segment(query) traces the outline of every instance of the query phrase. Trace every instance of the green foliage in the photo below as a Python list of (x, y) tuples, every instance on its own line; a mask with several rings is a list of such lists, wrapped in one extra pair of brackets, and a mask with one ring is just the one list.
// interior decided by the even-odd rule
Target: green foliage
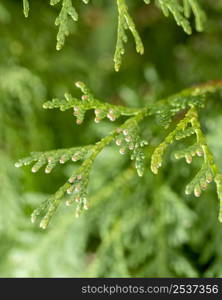
[(184, 15), (188, 18), (190, 17), (191, 13), (192, 10), (195, 17), (196, 26), (196, 30), (201, 32), (202, 31), (204, 30), (204, 26), (206, 21), (206, 17), (205, 12), (204, 12), (199, 4), (199, 2), (194, 0), (184, 0)]
[(84, 147), (76, 147), (72, 148), (55, 150), (46, 152), (33, 152), (30, 157), (25, 158), (21, 160), (16, 163), (16, 167), (19, 167), (28, 165), (32, 163), (32, 162), (36, 162), (32, 169), (33, 173), (37, 172), (43, 165), (47, 164), (46, 168), (45, 169), (45, 173), (50, 173), (52, 170), (58, 163), (63, 164), (69, 160), (76, 161), (83, 159), (88, 152), (90, 150), (91, 146), (88, 146)]
[[(63, 149), (51, 151), (43, 153), (32, 153), (30, 157), (24, 159), (17, 162), (14, 166), (19, 167), (38, 161), (31, 170), (34, 172), (38, 171), (44, 164), (48, 163), (45, 170), (46, 174), (50, 172), (58, 162), (63, 162), (72, 158), (73, 162), (83, 158), (84, 161), (78, 170), (74, 172), (68, 180), (56, 193), (40, 206), (32, 215), (33, 223), (37, 216), (46, 211), (46, 215), (41, 221), (40, 225), (44, 230), (60, 204), (63, 197), (67, 193), (73, 197), (65, 203), (70, 206), (75, 201), (78, 203), (76, 213), (78, 217), (82, 209), (88, 209), (87, 198), (87, 188), (89, 180), (89, 175), (95, 159), (102, 150), (115, 139), (116, 144), (121, 147), (119, 151), (121, 154), (125, 154), (128, 148), (132, 152), (131, 159), (135, 161), (135, 165), (139, 176), (143, 176), (145, 167), (144, 162), (145, 154), (142, 148), (148, 143), (140, 138), (138, 125), (146, 116), (159, 115), (166, 121), (165, 113), (168, 116), (168, 124), (176, 114), (182, 110), (188, 109), (183, 119), (179, 121), (176, 127), (155, 150), (151, 158), (151, 169), (153, 173), (157, 174), (159, 169), (162, 165), (163, 155), (168, 145), (172, 144), (174, 140), (182, 139), (195, 133), (197, 140), (192, 146), (175, 154), (176, 158), (180, 158), (185, 157), (187, 163), (192, 163), (192, 156), (198, 155), (204, 157), (204, 161), (200, 170), (191, 182), (186, 186), (186, 194), (194, 193), (196, 197), (200, 196), (201, 190), (205, 190), (210, 182), (215, 179), (218, 195), (221, 200), (221, 176), (215, 163), (212, 154), (207, 145), (206, 139), (202, 131), (198, 118), (196, 107), (203, 107), (208, 96), (221, 89), (221, 82), (214, 82), (182, 91), (181, 93), (160, 101), (146, 108), (130, 110), (121, 106), (109, 105), (96, 100), (85, 84), (77, 81), (76, 85), (83, 93), (81, 100), (74, 98), (70, 95), (66, 96), (66, 100), (55, 99), (50, 102), (46, 102), (43, 106), (45, 108), (59, 108), (63, 111), (67, 109), (74, 108), (74, 114), (77, 118), (77, 124), (82, 124), (86, 110), (94, 109), (96, 113), (96, 123), (106, 116), (113, 122), (121, 115), (134, 115), (129, 118), (119, 127), (94, 145), (84, 146), (79, 148)], [(222, 217), (221, 213), (222, 209), (220, 201), (220, 209), (219, 220), (222, 221)]]
[[(182, 27), (184, 31), (188, 34), (192, 33), (191, 25), (190, 24), (189, 19), (191, 15), (191, 10), (194, 13), (196, 22), (196, 29), (199, 31), (203, 31), (205, 22), (207, 17), (197, 1), (189, 0), (185, 0), (183, 6), (176, 0), (158, 0), (157, 2), (163, 13), (167, 18), (171, 12), (177, 24)], [(118, 72), (122, 61), (122, 57), (125, 52), (124, 45), (127, 41), (127, 36), (125, 30), (130, 30), (134, 38), (136, 46), (136, 51), (141, 54), (145, 53), (144, 52), (144, 47), (141, 39), (133, 20), (128, 12), (128, 7), (125, 0), (116, 0), (118, 8), (118, 28), (117, 41), (115, 53), (114, 57), (115, 69)], [(150, 0), (144, 1), (146, 4), (150, 4)]]
[[(193, 86), (194, 84), (220, 78), (222, 65), (221, 38), (221, 1), (194, 1), (202, 5), (208, 16), (207, 30), (203, 34), (193, 31), (192, 35), (187, 35), (168, 18), (164, 18), (153, 0), (149, 6), (140, 1), (127, 1), (128, 11), (133, 18), (147, 50), (138, 60), (133, 47), (127, 47), (123, 69), (114, 75), (111, 55), (116, 40), (117, 10), (116, 1), (93, 0), (92, 5), (84, 6), (79, 0), (72, 3), (81, 16), (78, 23), (78, 34), (68, 40), (62, 52), (53, 51), (55, 29), (53, 22), (59, 14), (62, 2), (52, 8), (46, 0), (30, 1), (30, 20), (24, 19), (20, 13), (22, 1), (0, 1), (0, 31), (1, 37), (0, 60), (1, 64), (0, 103), (0, 176), (2, 184), (0, 190), (0, 277), (164, 277), (221, 277), (222, 253), (222, 227), (217, 218), (219, 204), (213, 183), (209, 184), (198, 200), (193, 194), (184, 196), (185, 186), (202, 167), (204, 156), (198, 157), (197, 137), (190, 123), (186, 130), (178, 132), (169, 148), (182, 159), (186, 153), (188, 162), (192, 155), (192, 163), (188, 165), (181, 159), (175, 160), (170, 151), (165, 151), (163, 164), (156, 175), (149, 171), (149, 164), (153, 152), (184, 117), (193, 102), (198, 114), (198, 120), (219, 171), (222, 167), (221, 155), (222, 141), (221, 93), (218, 85), (215, 90), (215, 82), (207, 85)], [(17, 159), (37, 150), (44, 154), (44, 149), (66, 149), (82, 149), (88, 145), (94, 147), (96, 142), (107, 136), (136, 115), (142, 106), (150, 110), (145, 117), (128, 131), (128, 137), (123, 134), (124, 127), (114, 136), (108, 146), (103, 148), (94, 161), (90, 173), (90, 180), (86, 190), (89, 209), (84, 211), (79, 218), (75, 218), (77, 202), (68, 207), (63, 204), (75, 198), (66, 191), (51, 225), (46, 231), (40, 230), (29, 221), (30, 215), (43, 199), (47, 199), (80, 168), (91, 152), (75, 163), (71, 159), (62, 165), (57, 159), (55, 171), (49, 176), (39, 172), (33, 176), (27, 168), (13, 168)], [(56, 95), (60, 102), (67, 101), (62, 95), (66, 92), (83, 105), (84, 101), (74, 89), (73, 80), (79, 78), (90, 86), (98, 97), (102, 110), (109, 104), (131, 110), (128, 115), (122, 114), (113, 122), (105, 115), (99, 125), (94, 121), (93, 112), (96, 108), (87, 109), (83, 123), (79, 126), (73, 126), (72, 105), (66, 112), (40, 110), (43, 99), (51, 99)], [(140, 141), (147, 140), (149, 144), (141, 148), (144, 153), (143, 165), (145, 169), (142, 177), (137, 176), (133, 166), (137, 162), (129, 160), (134, 151), (127, 148), (129, 139), (138, 136)], [(214, 179), (221, 199), (221, 178), (219, 174)], [(117, 154), (121, 148), (127, 149), (124, 156)], [(71, 17), (69, 17), (71, 35), (73, 26)], [(119, 136), (123, 144), (115, 146)], [(180, 93), (187, 85), (193, 87)]]
[[(68, 36), (70, 32), (69, 25), (69, 18), (71, 18), (74, 22), (78, 20), (78, 14), (75, 8), (73, 7), (72, 0), (50, 0), (50, 5), (54, 6), (55, 5), (61, 2), (61, 6), (62, 6), (61, 10), (58, 16), (55, 21), (55, 25), (59, 27), (58, 33), (57, 36), (57, 41), (56, 48), (57, 50), (61, 50), (64, 45), (66, 36)], [(28, 17), (29, 13), (29, 0), (23, 0), (23, 10), (25, 17)], [(83, 3), (87, 4), (90, 0), (81, 0), (84, 2)]]
[(188, 34), (191, 34), (192, 31), (188, 19), (187, 21), (187, 16), (184, 16), (183, 13), (183, 9), (181, 5), (180, 5), (178, 1), (170, 0), (165, 0), (167, 1), (162, 0), (158, 0), (159, 4), (165, 16), (168, 17), (170, 12), (171, 13), (172, 13), (177, 24), (182, 27), (184, 31)]
[(104, 103), (96, 99), (86, 85), (82, 82), (76, 82), (76, 87), (80, 89), (83, 94), (81, 99), (75, 98), (71, 95), (66, 92), (64, 100), (54, 99), (51, 101), (44, 103), (43, 108), (48, 109), (58, 108), (62, 111), (69, 109), (73, 109), (74, 113), (73, 113), (76, 118), (76, 124), (80, 124), (84, 121), (85, 113), (89, 110), (94, 110), (95, 116), (95, 122), (98, 123), (106, 117), (110, 120), (114, 121), (122, 115), (128, 116), (132, 115), (137, 114), (138, 110), (136, 109), (113, 105), (112, 104)]
[(127, 29), (130, 30), (134, 38), (136, 46), (136, 51), (141, 54), (145, 53), (144, 52), (144, 49), (143, 44), (139, 35), (137, 31), (134, 23), (131, 17), (128, 12), (128, 8), (126, 4), (125, 0), (117, 0), (118, 12), (118, 28), (117, 41), (115, 54), (114, 56), (115, 70), (118, 71), (120, 67), (122, 59), (122, 55), (123, 55), (125, 51), (124, 49), (124, 45), (127, 41), (127, 37), (125, 32)]
[(185, 192), (185, 193), (189, 195), (193, 192), (196, 197), (200, 197), (201, 191), (206, 189), (208, 184), (214, 180), (216, 183), (218, 195), (220, 200), (219, 217), (219, 221), (222, 222), (222, 217), (221, 210), (222, 212), (221, 191), (221, 174), (218, 173), (218, 169), (216, 165), (212, 154), (209, 148), (205, 137), (201, 129), (200, 124), (198, 120), (198, 114), (195, 108), (193, 107), (188, 110), (188, 111), (183, 119), (178, 123), (176, 127), (155, 150), (152, 156), (151, 169), (154, 173), (158, 174), (158, 168), (160, 168), (162, 164), (163, 154), (167, 147), (176, 139), (180, 139), (185, 138), (190, 135), (195, 133), (196, 137), (196, 142), (191, 146), (183, 150), (181, 150), (175, 153), (176, 159), (184, 158), (189, 165), (192, 161), (192, 157), (196, 155), (201, 157), (202, 155), (204, 160), (201, 169), (187, 186)]
[[(199, 4), (197, 0), (184, 0), (184, 6), (181, 5), (178, 0), (158, 0), (157, 4), (161, 9), (164, 14), (167, 18), (171, 12), (177, 24), (182, 27), (184, 31), (188, 34), (192, 33), (191, 25), (190, 24), (189, 19), (191, 15), (191, 10), (194, 13), (196, 22), (196, 29), (199, 31), (203, 31), (206, 18), (205, 12), (204, 12)], [(126, 3), (126, 0), (116, 0), (117, 4), (118, 14), (118, 21), (117, 40), (115, 52), (114, 57), (114, 67), (116, 71), (119, 71), (122, 61), (122, 57), (125, 52), (125, 45), (124, 45), (127, 41), (127, 37), (126, 30), (130, 31), (134, 38), (137, 52), (142, 55), (144, 52), (144, 48), (143, 43), (137, 30), (134, 22), (128, 11), (128, 3)], [(50, 0), (50, 5), (54, 6), (62, 1), (62, 7), (60, 12), (58, 16), (55, 21), (55, 25), (59, 27), (57, 36), (57, 40), (56, 49), (61, 50), (64, 45), (66, 36), (68, 36), (70, 32), (69, 23), (69, 16), (74, 22), (78, 20), (78, 14), (75, 8), (73, 7), (72, 0)], [(29, 4), (28, 0), (23, 0), (23, 5), (24, 15), (28, 18), (29, 8)], [(149, 0), (144, 0), (145, 4), (149, 4), (152, 2)], [(86, 4), (88, 4), (89, 0), (81, 0)]]
[[(122, 126), (112, 132), (107, 136), (92, 146), (91, 145), (80, 148), (63, 149), (41, 153), (32, 153), (31, 156), (18, 161), (15, 165), (17, 167), (30, 164), (34, 161), (38, 162), (32, 167), (32, 171), (35, 172), (39, 170), (42, 166), (48, 162), (45, 171), (48, 174), (58, 162), (62, 163), (71, 158), (75, 161), (82, 159), (88, 154), (83, 163), (77, 171), (75, 170), (68, 180), (56, 193), (40, 206), (32, 215), (33, 223), (41, 212), (48, 211), (40, 224), (40, 227), (45, 229), (60, 203), (63, 197), (66, 193), (71, 194), (72, 199), (66, 201), (66, 203), (69, 207), (75, 200), (78, 203), (76, 213), (78, 216), (82, 209), (88, 209), (87, 200), (87, 188), (89, 179), (89, 175), (94, 161), (98, 154), (116, 137), (121, 140), (121, 133), (130, 139), (129, 149), (134, 151), (131, 158), (136, 161), (136, 167), (140, 177), (143, 173), (144, 167), (143, 163), (144, 155), (141, 149), (147, 142), (141, 140), (135, 131), (135, 127), (143, 118), (147, 112), (146, 108), (141, 110), (132, 110), (131, 114), (137, 114), (124, 122)], [(45, 108), (59, 107), (63, 110), (72, 107), (79, 109), (74, 111), (80, 113), (80, 118), (77, 114), (77, 124), (81, 123), (83, 119), (85, 111), (88, 109), (100, 109), (100, 116), (96, 115), (100, 120), (102, 116), (106, 116), (113, 121), (121, 114), (130, 115), (130, 110), (113, 105), (112, 107), (102, 104), (92, 97), (88, 89), (83, 83), (77, 82), (77, 87), (80, 87), (86, 97), (83, 97), (83, 104), (74, 98), (67, 97), (67, 104), (57, 99), (44, 104)], [(119, 153), (123, 154), (126, 152), (125, 148), (121, 148)], [(99, 103), (98, 107), (95, 105)]]
[(29, 1), (27, 0), (23, 0), (23, 12), (25, 17), (28, 17), (29, 13)]
[[(50, 4), (53, 5), (55, 5), (59, 3), (60, 2), (62, 2), (62, 7), (60, 12), (58, 16), (55, 21), (55, 25), (59, 27), (58, 33), (57, 36), (57, 42), (56, 49), (59, 50), (62, 48), (65, 42), (65, 37), (69, 35), (69, 17), (71, 17), (73, 21), (77, 21), (78, 19), (78, 15), (75, 9), (72, 4), (72, 0), (61, 0), (63, 1), (57, 0), (50, 0)], [(88, 3), (88, 1), (83, 1), (84, 3)]]
[(116, 138), (115, 142), (117, 146), (120, 146), (120, 151), (119, 149), (120, 154), (124, 155), (128, 150), (131, 151), (131, 160), (135, 160), (135, 167), (137, 170), (138, 176), (143, 176), (145, 167), (144, 158), (145, 158), (144, 147), (144, 146), (148, 144), (148, 142), (144, 140), (142, 140), (139, 134), (138, 119), (134, 118), (130, 118), (124, 125), (122, 128), (118, 128), (117, 131), (118, 134)]

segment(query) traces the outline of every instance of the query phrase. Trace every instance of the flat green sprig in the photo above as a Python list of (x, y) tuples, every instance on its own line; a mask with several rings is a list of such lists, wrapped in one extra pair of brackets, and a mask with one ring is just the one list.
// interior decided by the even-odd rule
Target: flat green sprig
[[(183, 0), (183, 4), (180, 0), (158, 0), (156, 1), (144, 0), (144, 4), (150, 4), (153, 2), (163, 13), (168, 18), (171, 14), (179, 27), (180, 25), (187, 34), (191, 34), (192, 32), (190, 21), (191, 14), (193, 13), (195, 18), (195, 26), (197, 31), (203, 31), (206, 23), (206, 14), (199, 4), (199, 0)], [(144, 52), (144, 46), (138, 30), (134, 21), (129, 11), (130, 0), (115, 0), (117, 9), (117, 39), (114, 56), (114, 67), (116, 71), (119, 71), (125, 51), (125, 45), (127, 42), (127, 31), (131, 32), (134, 39), (137, 53), (142, 55)], [(56, 48), (57, 50), (61, 50), (64, 46), (66, 37), (70, 34), (70, 19), (74, 22), (78, 21), (79, 16), (72, 0), (50, 0), (49, 2), (51, 6), (60, 5), (61, 9), (58, 16), (56, 17), (55, 24), (58, 28)], [(23, 0), (23, 11), (26, 18), (29, 14), (29, 0)], [(83, 4), (88, 4), (90, 0), (82, 0)]]
[(33, 223), (39, 215), (43, 215), (40, 225), (41, 228), (46, 228), (57, 209), (63, 203), (63, 199), (68, 207), (76, 202), (76, 215), (78, 216), (84, 210), (88, 209), (89, 205), (88, 194), (88, 186), (90, 178), (90, 174), (95, 160), (102, 150), (113, 142), (119, 147), (119, 153), (122, 155), (129, 153), (132, 161), (134, 161), (137, 172), (140, 177), (146, 172), (147, 167), (145, 162), (147, 141), (143, 139), (140, 127), (141, 122), (145, 122), (151, 116), (155, 116), (158, 124), (166, 128), (171, 123), (172, 127), (175, 122), (174, 118), (178, 113), (185, 112), (184, 116), (180, 118), (174, 129), (168, 134), (162, 143), (154, 149), (151, 159), (151, 171), (156, 175), (163, 162), (163, 156), (168, 147), (175, 142), (180, 141), (192, 135), (196, 137), (195, 143), (185, 149), (175, 152), (176, 159), (184, 158), (189, 165), (195, 156), (203, 157), (203, 162), (201, 168), (196, 175), (187, 186), (185, 191), (187, 195), (193, 193), (196, 197), (200, 196), (202, 191), (206, 189), (209, 183), (215, 181), (220, 204), (219, 215), (219, 221), (222, 222), (222, 177), (215, 162), (213, 155), (208, 147), (207, 142), (199, 121), (198, 109), (204, 108), (206, 101), (210, 100), (212, 96), (222, 91), (222, 81), (215, 81), (192, 87), (174, 95), (156, 102), (144, 108), (131, 109), (127, 107), (109, 104), (96, 99), (88, 87), (83, 82), (77, 82), (76, 85), (81, 90), (83, 94), (81, 98), (75, 98), (70, 95), (64, 99), (60, 100), (58, 99), (46, 102), (43, 106), (50, 109), (59, 107), (61, 111), (74, 108), (74, 114), (79, 125), (84, 119), (85, 111), (92, 109), (96, 111), (95, 123), (106, 117), (112, 122), (122, 115), (127, 119), (114, 130), (95, 144), (64, 149), (60, 149), (43, 152), (33, 152), (30, 157), (25, 158), (18, 161), (14, 166), (19, 167), (33, 163), (32, 171), (37, 172), (42, 166), (46, 164), (45, 172), (48, 173), (58, 164), (62, 164), (69, 161), (75, 162), (80, 160), (82, 163), (79, 168), (73, 172), (64, 185), (61, 186), (55, 194), (51, 196), (31, 214)]

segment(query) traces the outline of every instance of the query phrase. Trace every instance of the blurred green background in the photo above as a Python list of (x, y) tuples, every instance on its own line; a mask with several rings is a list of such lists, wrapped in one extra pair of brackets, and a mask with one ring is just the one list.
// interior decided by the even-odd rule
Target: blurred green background
[[(163, 169), (158, 176), (151, 175), (148, 154), (147, 169), (143, 178), (138, 178), (129, 158), (120, 156), (114, 144), (100, 154), (94, 166), (89, 187), (91, 208), (78, 219), (75, 218), (75, 207), (61, 207), (46, 231), (41, 230), (30, 222), (30, 214), (45, 198), (63, 184), (73, 168), (71, 163), (53, 171), (50, 176), (43, 173), (32, 174), (29, 167), (20, 170), (14, 167), (15, 161), (33, 151), (40, 151), (88, 144), (98, 140), (118, 125), (107, 121), (95, 124), (91, 113), (80, 127), (76, 125), (71, 112), (45, 111), (42, 107), (43, 102), (54, 97), (62, 97), (65, 91), (78, 95), (73, 82), (82, 79), (101, 100), (133, 107), (146, 105), (190, 85), (222, 77), (222, 1), (207, 0), (201, 1), (208, 16), (208, 22), (204, 33), (193, 32), (193, 36), (187, 36), (171, 18), (165, 18), (154, 5), (147, 6), (141, 1), (129, 1), (131, 12), (145, 45), (145, 53), (142, 57), (135, 53), (134, 42), (130, 35), (121, 70), (117, 74), (113, 67), (113, 55), (115, 48), (117, 24), (117, 13), (115, 1), (93, 0), (87, 6), (78, 1), (76, 5), (79, 15), (78, 23), (70, 24), (71, 32), (62, 51), (55, 51), (57, 28), (53, 25), (60, 8), (50, 6), (47, 0), (31, 0), (30, 18), (24, 18), (22, 11), (22, 1), (6, 0), (0, 2), (0, 228), (0, 277), (186, 277), (222, 277), (222, 225), (217, 221), (218, 201), (214, 184), (199, 198), (184, 195), (185, 186), (200, 165), (198, 158), (191, 166), (174, 160), (171, 152), (167, 153)], [(202, 113), (202, 123), (210, 146), (216, 159), (218, 166), (222, 168), (222, 105), (213, 101)], [(164, 130), (151, 119), (143, 123), (143, 134), (153, 146), (157, 145), (165, 135)]]

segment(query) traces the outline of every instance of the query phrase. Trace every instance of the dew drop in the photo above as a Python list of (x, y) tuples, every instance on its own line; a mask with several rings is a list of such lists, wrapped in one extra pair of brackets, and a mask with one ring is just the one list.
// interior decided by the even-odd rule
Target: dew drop
[(117, 146), (120, 146), (122, 142), (121, 139), (117, 139), (115, 142)]
[(94, 119), (95, 123), (99, 123), (101, 120), (101, 119), (97, 117)]
[(48, 157), (47, 160), (49, 163), (52, 162), (53, 158), (52, 157)]
[(73, 183), (75, 181), (76, 177), (77, 176), (74, 176), (70, 177), (68, 181), (71, 183)]
[(200, 185), (201, 189), (204, 190), (207, 188), (207, 182), (203, 181), (202, 181)]
[(115, 114), (109, 113), (107, 115), (107, 119), (108, 117), (110, 121), (115, 121), (116, 119), (117, 118), (113, 115)]
[(189, 165), (192, 161), (192, 156), (188, 155), (186, 155), (185, 158), (186, 161)]
[(52, 168), (50, 167), (46, 167), (45, 169), (45, 173), (48, 174), (52, 171)]
[(117, 133), (121, 133), (122, 131), (122, 129), (121, 128), (117, 128), (116, 131)]
[(77, 119), (76, 122), (77, 126), (78, 125), (82, 124), (83, 120), (81, 119)]
[(89, 99), (89, 96), (87, 95), (82, 95), (81, 99), (84, 101)]
[(82, 88), (84, 85), (84, 83), (80, 81), (76, 81), (78, 82), (75, 82), (76, 87), (78, 88)]
[(126, 142), (129, 142), (133, 139), (129, 136), (127, 136), (125, 139)]
[(177, 153), (174, 154), (174, 155), (176, 159), (179, 159), (180, 157), (181, 156)]
[(72, 193), (74, 188), (72, 187), (74, 186), (72, 186), (68, 188), (66, 192), (68, 193), (66, 194), (71, 194)]
[(43, 229), (46, 229), (47, 225), (47, 220), (43, 219), (40, 224), (39, 227)]
[(75, 186), (75, 192), (79, 192), (81, 188), (80, 184), (79, 184)]
[(185, 190), (185, 194), (188, 195), (192, 194), (191, 193), (190, 188), (187, 186)]
[(22, 166), (22, 163), (20, 162), (16, 162), (15, 165), (16, 168), (18, 168)]
[(101, 112), (101, 110), (99, 109), (95, 109), (94, 111), (96, 116), (98, 116)]
[(78, 204), (80, 201), (80, 197), (76, 197), (75, 200)]
[(78, 159), (79, 158), (75, 155), (72, 156), (72, 161), (76, 162)]
[(123, 148), (122, 147), (119, 151), (120, 154), (123, 155), (125, 154), (125, 149)]
[(196, 197), (200, 197), (201, 193), (201, 190), (199, 186), (196, 186), (194, 189), (194, 194)]
[(128, 135), (129, 132), (126, 128), (125, 130), (124, 128), (123, 133), (125, 136)]
[(65, 155), (61, 157), (59, 161), (61, 164), (64, 164), (66, 159), (66, 156)]
[(197, 156), (201, 157), (203, 154), (202, 150), (199, 150), (196, 152)]
[(209, 183), (211, 183), (213, 179), (211, 174), (207, 174), (206, 178), (206, 182)]
[(33, 166), (31, 170), (33, 173), (37, 172), (37, 169), (34, 167)]
[(68, 200), (65, 202), (66, 206), (71, 206), (71, 202), (72, 201)]
[(77, 179), (80, 180), (82, 180), (82, 175), (80, 174), (81, 175), (77, 175)]
[(36, 219), (36, 215), (31, 215), (31, 223), (35, 223)]
[(153, 168), (151, 168), (153, 173), (156, 174), (158, 174), (158, 167), (154, 166), (151, 167)]
[(128, 150), (133, 150), (134, 149), (134, 145), (132, 144), (130, 144), (128, 148), (130, 149)]

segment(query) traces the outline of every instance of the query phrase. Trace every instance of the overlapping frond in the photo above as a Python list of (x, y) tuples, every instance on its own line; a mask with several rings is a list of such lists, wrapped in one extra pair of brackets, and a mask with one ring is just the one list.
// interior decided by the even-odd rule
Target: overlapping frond
[(73, 172), (64, 185), (35, 211), (32, 216), (32, 220), (35, 221), (36, 217), (41, 214), (45, 214), (40, 224), (41, 228), (46, 228), (51, 218), (68, 193), (69, 196), (65, 204), (70, 205), (77, 202), (76, 214), (79, 215), (81, 211), (88, 208), (87, 193), (90, 174), (95, 160), (101, 151), (109, 144), (114, 141), (119, 148), (120, 154), (131, 153), (131, 160), (133, 160), (139, 176), (144, 175), (145, 165), (145, 154), (144, 149), (148, 142), (141, 138), (139, 125), (147, 117), (154, 115), (160, 125), (167, 127), (174, 117), (179, 112), (184, 112), (184, 116), (177, 124), (175, 128), (171, 131), (160, 145), (156, 147), (151, 159), (151, 169), (153, 173), (157, 174), (159, 169), (162, 165), (164, 154), (169, 145), (192, 135), (196, 136), (196, 140), (194, 144), (185, 149), (175, 152), (176, 159), (185, 158), (187, 163), (191, 163), (194, 156), (199, 156), (203, 157), (203, 163), (201, 168), (186, 188), (186, 194), (194, 193), (195, 196), (199, 197), (201, 193), (211, 181), (215, 181), (220, 202), (220, 209), (219, 220), (222, 221), (222, 176), (219, 172), (200, 125), (197, 109), (204, 106), (207, 99), (213, 94), (222, 88), (221, 82), (211, 82), (207, 84), (193, 87), (141, 109), (132, 109), (121, 106), (104, 103), (96, 99), (83, 82), (77, 82), (77, 87), (79, 87), (83, 93), (82, 99), (74, 98), (70, 95), (64, 100), (58, 99), (44, 103), (44, 108), (59, 108), (63, 111), (67, 109), (74, 108), (74, 113), (77, 118), (77, 123), (81, 123), (87, 110), (93, 109), (96, 113), (96, 122), (107, 116), (112, 121), (123, 115), (128, 116), (127, 120), (109, 134), (93, 145), (63, 149), (54, 150), (46, 152), (32, 152), (30, 157), (20, 160), (16, 163), (16, 167), (35, 163), (31, 170), (36, 173), (42, 166), (46, 164), (45, 172), (48, 173), (59, 163), (64, 163), (69, 160), (76, 161), (80, 160), (83, 162), (78, 169)]
[(173, 143), (174, 141), (183, 139), (191, 135), (195, 135), (196, 139), (195, 143), (187, 148), (175, 152), (175, 158), (178, 159), (184, 158), (188, 164), (191, 164), (194, 156), (203, 157), (203, 162), (201, 168), (197, 173), (190, 183), (186, 186), (185, 193), (188, 195), (192, 193), (197, 197), (200, 197), (202, 191), (206, 189), (209, 183), (215, 181), (217, 188), (218, 195), (220, 200), (219, 219), (222, 222), (222, 218), (221, 183), (221, 179), (222, 177), (218, 170), (212, 154), (209, 148), (204, 134), (202, 130), (199, 122), (198, 113), (195, 107), (191, 107), (187, 112), (182, 120), (178, 123), (176, 127), (155, 150), (152, 156), (151, 163), (151, 170), (156, 174), (158, 173), (158, 169), (162, 166), (163, 155), (169, 145)]
[[(195, 17), (196, 31), (203, 31), (206, 20), (206, 15), (199, 3), (199, 0), (183, 0), (183, 3), (177, 0), (159, 0), (154, 2), (162, 11), (167, 18), (171, 14), (179, 27), (180, 25), (187, 34), (191, 34), (192, 30), (190, 22), (190, 18), (192, 11)], [(117, 26), (117, 39), (114, 57), (114, 67), (116, 71), (119, 71), (125, 51), (125, 45), (127, 41), (127, 31), (130, 31), (134, 39), (137, 53), (142, 54), (144, 53), (144, 46), (138, 30), (134, 21), (129, 11), (129, 3), (125, 0), (115, 0), (117, 4), (118, 21)], [(64, 45), (65, 39), (70, 33), (70, 20), (76, 22), (78, 19), (78, 14), (73, 4), (73, 0), (50, 0), (50, 5), (54, 6), (61, 3), (61, 9), (55, 21), (55, 25), (58, 26), (57, 42), (56, 47), (57, 50), (61, 50)], [(29, 0), (23, 0), (23, 9), (25, 17), (28, 17), (29, 11)], [(153, 1), (148, 0), (144, 0), (145, 4), (149, 4)], [(83, 3), (88, 4), (89, 0), (82, 0)]]

